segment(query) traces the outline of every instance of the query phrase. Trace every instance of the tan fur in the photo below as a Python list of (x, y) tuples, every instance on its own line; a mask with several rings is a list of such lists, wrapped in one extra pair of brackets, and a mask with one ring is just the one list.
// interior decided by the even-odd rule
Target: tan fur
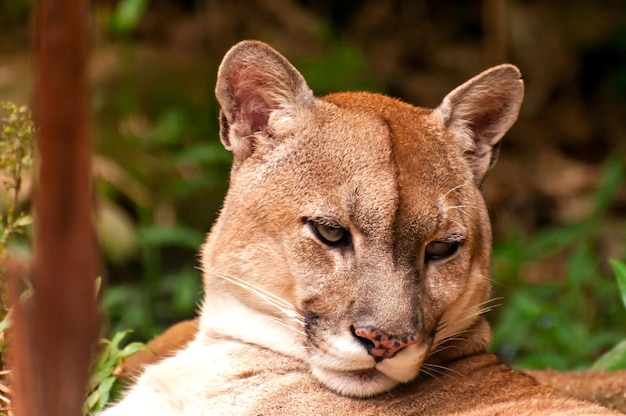
[[(243, 42), (230, 49), (219, 70), (216, 94), (222, 107), (220, 140), (234, 154), (230, 187), (221, 213), (202, 250), (205, 290), (198, 335), (185, 349), (146, 370), (124, 400), (105, 415), (328, 414), (360, 415), (451, 414), (611, 414), (607, 409), (561, 397), (523, 374), (510, 370), (484, 351), (490, 342), (490, 329), (482, 314), (489, 302), (490, 229), (486, 209), (479, 187), (488, 168), (495, 162), (498, 142), (517, 117), (523, 94), (519, 71), (509, 64), (489, 69), (451, 92), (436, 110), (419, 108), (382, 95), (366, 93), (342, 93), (316, 99), (297, 70), (269, 46), (258, 42)], [(391, 336), (410, 335), (419, 339), (393, 356), (376, 361), (354, 328), (375, 328)], [(327, 243), (315, 232), (317, 224), (344, 229), (347, 236), (339, 246)], [(428, 255), (433, 243), (453, 248), (441, 258)]]

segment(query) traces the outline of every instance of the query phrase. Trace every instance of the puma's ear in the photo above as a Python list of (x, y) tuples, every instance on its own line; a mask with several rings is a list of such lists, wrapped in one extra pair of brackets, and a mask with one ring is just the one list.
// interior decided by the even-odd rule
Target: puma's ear
[(285, 130), (301, 110), (313, 105), (314, 97), (301, 74), (281, 55), (269, 46), (259, 41), (243, 41), (232, 47), (225, 56), (219, 68), (216, 89), (216, 97), (221, 106), (220, 121), (220, 137), (225, 148), (233, 153), (235, 163), (241, 162), (257, 148), (270, 142), (276, 129)]
[(497, 158), (499, 141), (517, 118), (523, 97), (524, 87), (519, 70), (513, 65), (505, 64), (487, 70), (458, 87), (446, 96), (436, 111), (440, 114), (447, 129), (461, 141), (465, 154), (473, 169), (475, 182), (480, 184), (489, 168), (494, 164)]

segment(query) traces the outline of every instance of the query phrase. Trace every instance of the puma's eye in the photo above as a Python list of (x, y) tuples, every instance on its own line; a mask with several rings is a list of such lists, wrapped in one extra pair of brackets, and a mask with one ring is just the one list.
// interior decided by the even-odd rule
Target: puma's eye
[(453, 255), (457, 251), (459, 246), (459, 242), (432, 241), (428, 244), (425, 251), (426, 256), (426, 260), (439, 260), (444, 259)]
[(321, 223), (322, 222), (311, 221), (311, 224), (318, 238), (324, 243), (330, 246), (334, 246), (341, 245), (347, 243), (348, 238), (349, 234), (347, 230), (343, 228), (338, 226)]

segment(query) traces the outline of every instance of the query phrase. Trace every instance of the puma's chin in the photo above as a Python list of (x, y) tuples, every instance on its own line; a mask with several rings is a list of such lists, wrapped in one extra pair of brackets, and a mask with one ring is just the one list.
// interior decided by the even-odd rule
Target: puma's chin
[(340, 371), (319, 367), (312, 367), (312, 373), (317, 379), (329, 388), (345, 396), (360, 397), (370, 397), (389, 390), (400, 383), (374, 368), (364, 370), (348, 371)]
[(399, 352), (395, 357), (378, 362), (373, 368), (358, 370), (335, 370), (319, 366), (312, 366), (312, 372), (315, 377), (329, 388), (343, 395), (357, 397), (370, 397), (392, 389), (399, 384), (411, 381), (418, 375), (421, 365), (428, 351), (427, 344), (410, 346)]

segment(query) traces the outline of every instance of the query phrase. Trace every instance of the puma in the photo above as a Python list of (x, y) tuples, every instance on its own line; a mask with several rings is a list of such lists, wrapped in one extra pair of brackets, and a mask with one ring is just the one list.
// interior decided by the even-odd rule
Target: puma
[(524, 95), (519, 70), (510, 64), (489, 69), (450, 92), (436, 109), (415, 107), (395, 99), (372, 93), (339, 93), (316, 99), (299, 72), (281, 55), (263, 43), (245, 40), (228, 51), (218, 71), (216, 95), (220, 104), (221, 142), (233, 155), (230, 186), (220, 214), (203, 247), (201, 261), (205, 290), (196, 337), (172, 356), (148, 367), (120, 402), (104, 412), (105, 416), (132, 415), (373, 415), (618, 414), (593, 404), (559, 396), (527, 375), (513, 371), (485, 351), (490, 341), (490, 328), (483, 315), (490, 301), (490, 225), (479, 185), (497, 157), (498, 142), (515, 121)]

